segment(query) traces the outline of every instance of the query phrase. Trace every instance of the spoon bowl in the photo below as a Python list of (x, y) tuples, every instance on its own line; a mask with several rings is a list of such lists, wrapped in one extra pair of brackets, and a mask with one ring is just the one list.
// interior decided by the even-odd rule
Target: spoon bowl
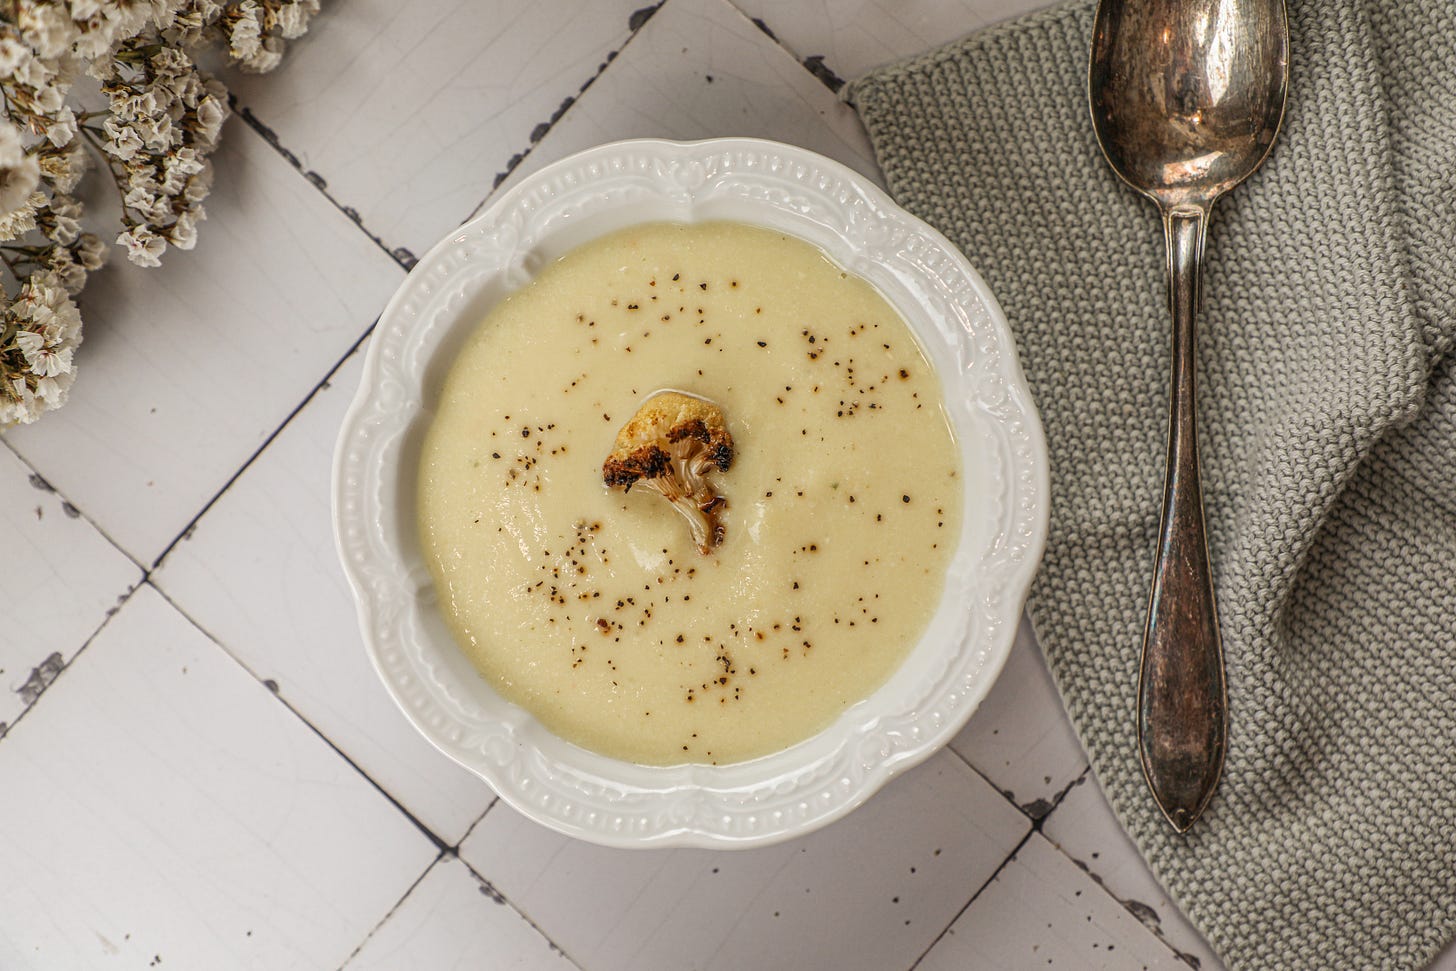
[(1176, 831), (1185, 833), (1208, 805), (1222, 772), (1227, 736), (1227, 689), (1201, 493), (1196, 423), (1196, 326), (1206, 230), (1214, 202), (1257, 169), (1270, 151), (1281, 125), (1288, 86), (1288, 26), (1283, 0), (1101, 0), (1095, 19), (1089, 74), (1089, 99), (1094, 129), (1103, 153), (1118, 176), (1159, 205), (1164, 232), (1172, 338), (1169, 427), (1162, 513), (1142, 649), (1138, 693), (1138, 749), (1143, 772), (1160, 810)]
[(1105, 157), (1122, 180), (1163, 206), (1207, 205), (1259, 168), (1274, 143), (1281, 124), (1287, 92), (1288, 36), (1284, 6), (1280, 0), (1103, 0), (1095, 19), (1089, 85), (1094, 129)]

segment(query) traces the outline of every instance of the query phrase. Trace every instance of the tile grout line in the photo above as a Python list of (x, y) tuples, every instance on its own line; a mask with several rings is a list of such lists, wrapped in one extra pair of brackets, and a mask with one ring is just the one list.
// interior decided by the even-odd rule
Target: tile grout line
[(276, 133), (269, 127), (261, 122), (248, 106), (242, 105), (230, 92), (229, 103), (238, 118), (269, 145), (340, 212), (395, 262), (406, 271), (412, 269), (418, 259), (409, 249), (402, 247), (391, 250), (381, 237), (370, 231), (364, 224), (358, 211), (335, 198), (327, 189), (327, 182), (319, 173), (305, 168), (298, 156), (282, 145)]
[[(559, 954), (580, 971), (584, 966), (565, 950), (546, 932), (544, 928), (521, 907), (512, 901), (489, 880), (478, 871), (466, 860), (456, 854), (459, 860), (482, 886), (482, 892), (499, 904), (508, 906), (532, 927), (548, 944), (551, 950)], [(492, 807), (497, 803), (492, 803)]]
[(6, 723), (0, 731), (0, 741), (4, 740), (40, 702), (44, 695), (50, 691), (65, 673), (84, 653), (123, 607), (145, 583), (145, 577), (133, 585), (119, 598), (118, 603), (108, 608), (101, 622), (82, 643), (69, 660), (65, 660), (62, 665), (33, 701), (18, 714), (13, 721)]
[(143, 572), (143, 580), (147, 571), (147, 567), (122, 546), (97, 522), (76, 505), (70, 501), (68, 497), (49, 482), (33, 463), (14, 447), (4, 435), (0, 435), (0, 442), (30, 473), (30, 483), (37, 489), (56, 496), (61, 499), (64, 509), (74, 510), (77, 518), (88, 524), (104, 539), (124, 557)]
[(810, 55), (801, 57), (780, 39), (762, 17), (751, 17), (734, 3), (735, 8), (765, 35), (833, 93), (838, 95), (846, 83), (845, 79), (826, 64), (824, 55)]
[(226, 647), (222, 640), (211, 633), (158, 585), (149, 576), (144, 582), (185, 620), (250, 677), (270, 692), (277, 701), (281, 704), (367, 782), (427, 838), (439, 852), (453, 851), (452, 847), (388, 791), (283, 696), (277, 682), (267, 678), (263, 678)]
[(996, 869), (971, 896), (949, 921), (942, 930), (909, 967), (907, 971), (915, 971), (929, 954), (950, 931), (953, 926), (995, 880), (1010, 862), (1012, 862), (1027, 842), (1037, 835), (1038, 831), (1033, 825), (1001, 862)]
[(451, 848), (458, 854), (460, 847), (468, 840), (475, 830), (492, 810), (500, 803), (500, 797), (492, 791), (492, 799), (478, 817), (474, 820), (461, 837)]
[(629, 33), (623, 42), (607, 54), (592, 76), (582, 83), (575, 94), (568, 96), (545, 122), (539, 123), (533, 128), (526, 148), (512, 156), (508, 161), (505, 169), (495, 175), (491, 188), (464, 219), (462, 224), (473, 218), (485, 208), (500, 187), (554, 127), (599, 78), (638, 34), (647, 23), (668, 0), (657, 1), (634, 11), (629, 17), (628, 25)]
[(150, 579), (151, 573), (160, 568), (166, 559), (179, 544), (189, 538), (201, 519), (221, 498), (321, 391), (331, 386), (332, 380), (353, 355), (358, 353), (363, 344), (373, 332), (378, 322), (377, 317), (353, 342), (343, 354), (267, 436), (192, 517), (155, 559), (150, 568), (146, 568), (146, 579)]
[[(1058, 842), (1048, 837), (1047, 842), (1061, 855), (1087, 874), (1096, 886), (1137, 920), (1139, 924), (1174, 955), (1175, 959), (1195, 969), (1201, 966), (1198, 958), (1194, 955), (1181, 951), (1163, 932), (1160, 918), (1145, 904), (1130, 898), (1125, 899), (1117, 895), (1089, 865), (1068, 853)], [(1057, 806), (1077, 786), (1095, 782), (1090, 765), (1058, 795)], [(1143, 910), (1154, 913), (1154, 922), (1150, 923)]]
[[(942, 747), (954, 755), (980, 778), (1033, 824), (1034, 828), (1040, 829), (1042, 824), (1060, 804), (1067, 794), (1089, 771), (1090, 766), (1084, 766), (1083, 770), (1056, 794), (1045, 812), (1036, 817), (1023, 806), (1015, 801), (1014, 794), (1008, 790), (1002, 789), (987, 775), (951, 744), (948, 743)], [(1033, 806), (1045, 800), (1037, 799), (1028, 804)]]
[(446, 858), (447, 851), (442, 849), (432, 861), (428, 864), (390, 908), (370, 930), (366, 932), (355, 947), (339, 966), (338, 971), (344, 971), (347, 967), (374, 936), (400, 908), (415, 890), (441, 861)]

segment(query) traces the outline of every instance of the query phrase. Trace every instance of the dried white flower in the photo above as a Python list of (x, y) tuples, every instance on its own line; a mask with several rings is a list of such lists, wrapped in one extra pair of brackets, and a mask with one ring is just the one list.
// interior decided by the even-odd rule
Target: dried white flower
[(64, 150), (42, 150), (37, 153), (41, 178), (59, 192), (70, 193), (75, 189), (89, 166), (90, 158), (80, 140), (75, 140)]
[(58, 192), (51, 197), (48, 209), (39, 216), (38, 222), (48, 239), (67, 246), (79, 237), (81, 229), (80, 218), (84, 209), (78, 200)]
[(205, 211), (200, 207), (188, 209), (179, 214), (176, 221), (170, 229), (168, 237), (173, 246), (181, 250), (191, 250), (195, 245), (197, 238), (197, 222), (205, 218)]
[(21, 66), (33, 58), (31, 49), (14, 34), (7, 33), (0, 36), (0, 78), (12, 78)]
[(74, 256), (77, 262), (87, 271), (93, 271), (99, 269), (105, 262), (109, 254), (109, 248), (99, 237), (91, 233), (83, 233), (77, 242), (74, 249)]
[(261, 52), (261, 40), (263, 32), (262, 15), (255, 0), (242, 0), (235, 9), (235, 14), (229, 34), (229, 54), (238, 61), (246, 61)]
[(78, 294), (84, 287), (87, 276), (86, 268), (77, 261), (71, 250), (64, 246), (57, 245), (49, 248), (41, 264), (51, 273), (71, 296)]
[(298, 2), (289, 4), (279, 9), (276, 16), (276, 23), (281, 36), (286, 39), (294, 39), (306, 32), (311, 17), (318, 12), (318, 5), (316, 1), (311, 3)]
[(26, 423), (34, 420), (46, 410), (61, 406), (75, 376), (73, 354), (81, 339), (81, 321), (77, 309), (60, 277), (48, 269), (38, 269), (25, 280), (17, 297), (0, 318), (0, 335), (7, 335), (0, 342), (0, 369), (7, 377), (0, 385), (0, 423)]
[(241, 60), (239, 66), (245, 71), (251, 73), (266, 73), (274, 69), (282, 60), (284, 45), (283, 41), (274, 35), (264, 37), (258, 49), (250, 56)]
[(194, 136), (198, 143), (208, 148), (215, 146), (223, 124), (229, 115), (229, 110), (225, 102), (209, 93), (196, 104), (196, 125), (194, 129)]
[(131, 160), (146, 146), (144, 140), (132, 124), (119, 120), (115, 115), (107, 118), (103, 124), (103, 128), (108, 140), (103, 146), (108, 153), (123, 162)]
[(16, 24), (22, 35), (41, 58), (56, 59), (68, 51), (79, 35), (76, 25), (63, 6), (59, 4), (28, 2), (18, 4)]
[(128, 261), (141, 266), (152, 267), (160, 265), (160, 258), (167, 248), (167, 240), (145, 226), (133, 226), (119, 234), (116, 240), (117, 244), (126, 247)]
[(79, 132), (77, 120), (73, 111), (69, 106), (64, 106), (46, 126), (46, 138), (56, 147), (61, 148), (69, 145)]
[(213, 167), (210, 160), (204, 160), (202, 169), (190, 179), (182, 194), (182, 200), (191, 205), (200, 204), (206, 197), (210, 190), (213, 179)]
[[(230, 111), (227, 89), (197, 66), (192, 50), (199, 45), (218, 45), (242, 71), (268, 71), (279, 63), (287, 40), (303, 34), (320, 4), (315, 0), (0, 0), (0, 80), (5, 94), (0, 121), (0, 249), (20, 289), (11, 301), (0, 278), (0, 425), (30, 421), (64, 402), (75, 375), (74, 352), (81, 339), (81, 319), (72, 299), (108, 258), (108, 248), (95, 233), (82, 233), (83, 206), (76, 195), (96, 147), (103, 169), (117, 185), (124, 210), (118, 241), (132, 263), (155, 267), (170, 246), (188, 250), (195, 245), (214, 171), (210, 158)], [(83, 69), (100, 83), (105, 109), (67, 104), (72, 85)]]
[(26, 155), (25, 148), (19, 130), (8, 121), (0, 120), (0, 167), (12, 168), (20, 165)]

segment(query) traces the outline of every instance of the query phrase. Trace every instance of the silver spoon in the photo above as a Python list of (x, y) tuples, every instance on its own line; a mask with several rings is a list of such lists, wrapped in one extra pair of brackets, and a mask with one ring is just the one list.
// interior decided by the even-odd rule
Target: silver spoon
[(1221, 774), (1226, 744), (1227, 702), (1222, 652), (1206, 538), (1196, 441), (1195, 324), (1200, 298), (1205, 233), (1214, 201), (1257, 169), (1272, 146), (1282, 121), (1288, 83), (1288, 26), (1283, 0), (1101, 0), (1094, 20), (1088, 95), (1097, 140), (1116, 174), (1159, 206), (1166, 240), (1168, 289), (1173, 328), (1170, 418), (1161, 524), (1143, 644), (1138, 695), (1138, 747), (1145, 776), (1162, 813), (1178, 832), (1186, 832), (1208, 804)]

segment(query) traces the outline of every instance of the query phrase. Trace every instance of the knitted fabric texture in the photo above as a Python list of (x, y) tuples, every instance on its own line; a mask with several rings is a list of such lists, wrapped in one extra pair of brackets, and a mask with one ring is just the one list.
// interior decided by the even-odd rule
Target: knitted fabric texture
[(1263, 169), (1217, 204), (1210, 227), (1198, 356), (1204, 495), (1229, 684), (1229, 747), (1220, 791), (1188, 837), (1174, 835), (1151, 802), (1135, 752), (1135, 705), (1139, 654), (1160, 511), (1171, 351), (1162, 241), (1155, 208), (1115, 179), (1092, 137), (1085, 85), (1093, 5), (1075, 0), (869, 75), (846, 92), (866, 124), (893, 195), (960, 245), (1003, 303), (1046, 428), (1053, 471), (1049, 544), (1028, 608), (1063, 699), (1113, 808), (1164, 884), (1226, 962), (1237, 968), (1421, 968), (1456, 932), (1456, 354), (1456, 6), (1449, 0), (1334, 2), (1291, 0), (1291, 91), (1283, 131)]

